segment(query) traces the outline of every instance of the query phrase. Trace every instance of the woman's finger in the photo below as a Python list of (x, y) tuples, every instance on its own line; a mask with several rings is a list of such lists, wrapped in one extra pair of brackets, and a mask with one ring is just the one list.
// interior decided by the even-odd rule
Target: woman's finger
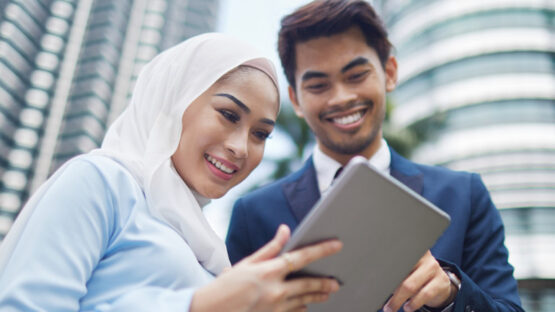
[(287, 299), (282, 305), (280, 310), (287, 311), (304, 311), (309, 303), (314, 303), (323, 302), (329, 299), (329, 295), (324, 293), (314, 293), (310, 294), (306, 294), (299, 296)]
[(274, 260), (281, 266), (281, 270), (285, 276), (292, 271), (296, 271), (317, 260), (334, 254), (340, 251), (343, 245), (339, 240), (334, 239), (305, 247), (287, 253), (288, 257), (283, 255)]
[(328, 278), (297, 278), (286, 282), (285, 284), (286, 290), (286, 297), (289, 298), (299, 297), (300, 296), (313, 293), (322, 293), (324, 294), (333, 293), (339, 290), (339, 284), (336, 280)]
[(279, 226), (273, 239), (254, 253), (238, 263), (246, 262), (247, 263), (255, 263), (271, 259), (277, 256), (284, 246), (289, 239), (290, 235), (290, 228), (286, 225), (283, 224)]

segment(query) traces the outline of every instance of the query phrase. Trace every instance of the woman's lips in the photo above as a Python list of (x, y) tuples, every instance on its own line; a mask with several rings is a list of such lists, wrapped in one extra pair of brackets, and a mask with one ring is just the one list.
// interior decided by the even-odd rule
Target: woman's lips
[(239, 167), (232, 163), (221, 158), (205, 154), (204, 157), (207, 163), (208, 167), (216, 176), (225, 180), (230, 180), (233, 176), (234, 173), (238, 171)]

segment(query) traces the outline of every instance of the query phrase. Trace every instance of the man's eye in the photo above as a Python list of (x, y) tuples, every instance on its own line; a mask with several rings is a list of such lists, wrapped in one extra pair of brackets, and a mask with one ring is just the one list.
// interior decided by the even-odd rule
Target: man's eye
[(323, 83), (318, 83), (316, 84), (307, 85), (306, 88), (306, 89), (313, 92), (317, 92), (325, 90), (325, 89), (327, 86), (327, 84)]
[(222, 110), (218, 110), (221, 115), (228, 120), (233, 123), (237, 123), (240, 119), (240, 117), (235, 113), (227, 110), (221, 109)]
[(352, 81), (359, 81), (365, 78), (366, 76), (369, 72), (368, 70), (361, 72), (353, 74), (354, 75), (349, 76), (349, 80)]
[(266, 131), (255, 131), (254, 133), (255, 137), (256, 137), (261, 140), (265, 140), (269, 138), (270, 137), (270, 133)]

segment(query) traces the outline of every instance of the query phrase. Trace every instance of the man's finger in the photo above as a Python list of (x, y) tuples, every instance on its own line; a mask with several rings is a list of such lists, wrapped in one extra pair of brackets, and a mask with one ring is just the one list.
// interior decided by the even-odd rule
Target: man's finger
[(438, 298), (445, 294), (445, 289), (448, 289), (449, 293), (451, 289), (451, 283), (448, 277), (442, 272), (442, 276), (437, 276), (427, 284), (414, 296), (407, 302), (404, 304), (406, 311), (415, 311), (425, 305), (433, 307), (446, 301)]
[(398, 311), (403, 304), (418, 293), (433, 278), (435, 273), (434, 266), (436, 259), (426, 253), (417, 264), (409, 275), (396, 290), (383, 308), (384, 312), (391, 312)]

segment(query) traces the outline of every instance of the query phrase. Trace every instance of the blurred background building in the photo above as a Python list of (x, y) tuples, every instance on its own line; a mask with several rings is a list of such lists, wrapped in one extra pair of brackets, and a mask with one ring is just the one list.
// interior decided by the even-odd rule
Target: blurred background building
[(0, 241), (4, 236), (25, 200), (60, 164), (75, 155), (98, 147), (109, 124), (124, 108), (137, 76), (143, 65), (159, 52), (193, 35), (215, 30), (219, 4), (218, 0), (33, 0), (0, 0)]
[(374, 2), (380, 7), (399, 61), (399, 84), (391, 99), (395, 108), (391, 116), (392, 127), (411, 130), (417, 142), (411, 153), (411, 158), (417, 162), (440, 165), (455, 169), (480, 173), (506, 225), (506, 244), (510, 251), (510, 261), (515, 267), (515, 275), (519, 281), (520, 293), (527, 311), (555, 311), (555, 1), (537, 0), (385, 0)]

